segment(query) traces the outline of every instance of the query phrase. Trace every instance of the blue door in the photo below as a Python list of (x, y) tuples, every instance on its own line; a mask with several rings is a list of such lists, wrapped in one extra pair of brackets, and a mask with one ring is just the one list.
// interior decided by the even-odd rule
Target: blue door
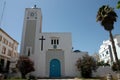
[(52, 59), (50, 62), (50, 77), (60, 77), (61, 75), (61, 68), (60, 61), (57, 59)]

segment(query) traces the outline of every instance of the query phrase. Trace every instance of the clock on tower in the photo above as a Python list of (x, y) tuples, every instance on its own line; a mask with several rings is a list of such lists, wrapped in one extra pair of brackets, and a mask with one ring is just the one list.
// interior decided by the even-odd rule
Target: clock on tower
[(31, 12), (30, 15), (31, 16), (33, 17), (34, 16), (34, 12)]

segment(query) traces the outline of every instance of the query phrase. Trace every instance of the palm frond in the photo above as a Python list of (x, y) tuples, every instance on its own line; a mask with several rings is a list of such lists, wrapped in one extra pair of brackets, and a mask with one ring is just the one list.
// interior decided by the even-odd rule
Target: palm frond
[(114, 8), (110, 7), (107, 5), (102, 5), (104, 6), (100, 7), (97, 13), (96, 20), (99, 21), (103, 21), (106, 16), (110, 16), (115, 22), (117, 20), (115, 19), (117, 16), (118, 15), (114, 12)]

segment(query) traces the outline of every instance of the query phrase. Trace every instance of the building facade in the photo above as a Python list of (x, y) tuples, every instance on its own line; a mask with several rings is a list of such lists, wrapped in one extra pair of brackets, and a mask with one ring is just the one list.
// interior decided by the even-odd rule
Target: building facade
[[(107, 41), (103, 41), (103, 43), (100, 47), (99, 51), (99, 55), (100, 61), (104, 61), (106, 63), (112, 64), (112, 62), (115, 62), (114, 51), (113, 53), (112, 45), (110, 40), (105, 40)], [(116, 48), (118, 59), (120, 59), (120, 35), (118, 34), (114, 36), (114, 40)]]
[(18, 58), (18, 42), (15, 40), (10, 36), (2, 29), (0, 27), (0, 61), (1, 67), (3, 71), (7, 71), (8, 72), (10, 68), (11, 60)]
[(41, 9), (35, 6), (32, 8), (26, 8), (25, 13), (24, 22), (22, 38), (21, 45), (21, 52), (20, 50), (21, 55), (29, 56), (33, 61), (34, 63), (35, 70), (32, 74), (38, 77), (70, 77), (77, 76), (77, 70), (75, 65), (77, 60), (83, 56), (84, 55), (88, 53), (86, 52), (73, 52), (72, 47), (72, 37), (70, 32), (42, 32), (42, 18)]

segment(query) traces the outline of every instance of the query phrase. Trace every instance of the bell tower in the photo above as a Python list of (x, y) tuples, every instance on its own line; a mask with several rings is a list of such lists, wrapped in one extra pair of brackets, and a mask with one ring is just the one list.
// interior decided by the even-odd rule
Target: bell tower
[(24, 19), (23, 28), (22, 37), (21, 44), (21, 48), (20, 53), (24, 55), (31, 56), (29, 55), (34, 54), (35, 44), (35, 36), (36, 38), (37, 34), (42, 33), (42, 19), (41, 8), (37, 8), (35, 4), (33, 8), (26, 8), (25, 11)]

